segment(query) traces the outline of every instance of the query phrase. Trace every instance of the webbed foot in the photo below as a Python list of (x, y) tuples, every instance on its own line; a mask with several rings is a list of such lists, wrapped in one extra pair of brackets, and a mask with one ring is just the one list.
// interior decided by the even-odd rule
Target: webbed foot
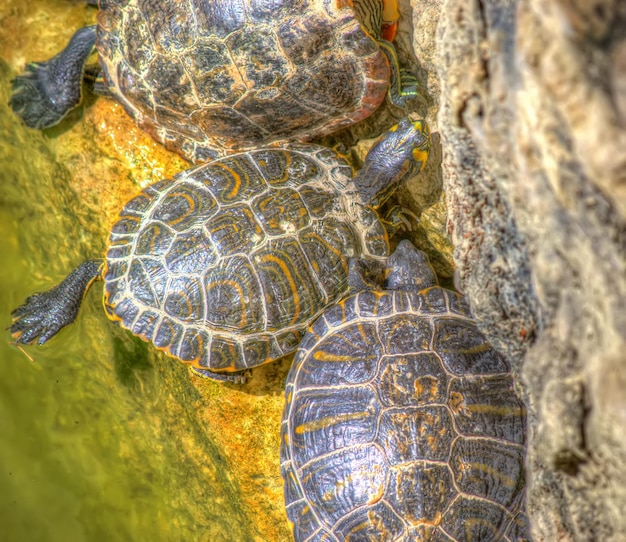
[(57, 124), (70, 111), (80, 103), (82, 96), (82, 81), (85, 64), (94, 48), (96, 39), (95, 26), (88, 26), (76, 32), (65, 49), (48, 61), (31, 63), (27, 65), (24, 73), (12, 80), (12, 94), (9, 104), (16, 114), (23, 119), (26, 125), (32, 128), (43, 129)]
[(36, 341), (41, 345), (58, 333), (62, 328), (70, 324), (75, 320), (86, 292), (93, 281), (101, 277), (103, 260), (91, 260), (84, 263), (73, 271), (58, 285), (45, 292), (35, 294), (27, 298), (25, 303), (12, 312), (13, 322), (9, 329), (16, 343), (23, 344), (30, 344)]

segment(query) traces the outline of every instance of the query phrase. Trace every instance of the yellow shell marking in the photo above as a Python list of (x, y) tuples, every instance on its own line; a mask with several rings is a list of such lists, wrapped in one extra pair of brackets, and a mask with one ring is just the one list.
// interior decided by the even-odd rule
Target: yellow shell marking
[(303, 434), (313, 432), (338, 424), (355, 420), (366, 419), (371, 416), (371, 412), (365, 411), (363, 412), (348, 413), (319, 419), (299, 425), (295, 429), (296, 434)]
[[(288, 267), (282, 259), (271, 254), (266, 254), (261, 261), (266, 262), (270, 262), (278, 265), (286, 278), (293, 297), (294, 314), (290, 323), (293, 324), (298, 321), (300, 314), (300, 298), (298, 294), (297, 287), (292, 275)], [(271, 303), (275, 301), (267, 299), (266, 302)]]

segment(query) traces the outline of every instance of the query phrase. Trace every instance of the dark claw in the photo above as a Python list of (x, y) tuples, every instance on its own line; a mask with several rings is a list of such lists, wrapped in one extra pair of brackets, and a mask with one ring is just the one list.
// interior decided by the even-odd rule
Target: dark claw
[(46, 89), (46, 64), (32, 63), (26, 66), (25, 73), (12, 80), (12, 90), (13, 94), (9, 102), (10, 107), (24, 122), (30, 128), (40, 129), (55, 125), (65, 116), (67, 110), (59, 111), (49, 98)]
[(68, 315), (63, 313), (68, 311), (61, 305), (53, 306), (57, 296), (56, 287), (47, 292), (30, 296), (25, 303), (12, 312), (14, 320), (9, 330), (15, 338), (15, 342), (19, 344), (32, 344), (36, 339), (39, 344), (43, 344), (58, 332), (63, 327), (67, 324)]
[(14, 320), (9, 329), (17, 344), (30, 344), (37, 340), (38, 344), (42, 345), (54, 336), (64, 327), (72, 323), (76, 317), (85, 294), (92, 282), (101, 277), (102, 260), (90, 260), (82, 264), (68, 275), (61, 283), (47, 291), (29, 296), (24, 304), (15, 309), (12, 314)]
[(66, 114), (79, 104), (81, 100), (83, 75), (85, 64), (94, 47), (96, 39), (96, 26), (89, 26), (77, 31), (71, 39), (66, 48), (48, 61), (29, 63), (26, 67), (24, 73), (12, 80), (12, 95), (9, 104), (16, 114), (22, 118), (28, 127), (40, 129), (52, 126), (60, 122)]

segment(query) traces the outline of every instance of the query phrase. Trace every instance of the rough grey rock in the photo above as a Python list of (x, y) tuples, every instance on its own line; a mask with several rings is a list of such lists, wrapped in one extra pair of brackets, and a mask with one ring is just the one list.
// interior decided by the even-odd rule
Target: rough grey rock
[(476, 317), (490, 340), (511, 358), (524, 385), (530, 411), (529, 476), (528, 504), (535, 541), (623, 541), (626, 531), (626, 312), (625, 242), (626, 238), (626, 2), (602, 0), (446, 0), (442, 3), (437, 42), (441, 88), (439, 118), (443, 155), (443, 174), (460, 286), (469, 297)]

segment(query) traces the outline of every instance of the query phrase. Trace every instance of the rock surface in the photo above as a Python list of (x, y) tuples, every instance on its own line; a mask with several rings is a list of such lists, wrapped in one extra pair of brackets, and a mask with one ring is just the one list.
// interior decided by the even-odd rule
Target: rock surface
[(529, 474), (528, 505), (535, 541), (622, 541), (626, 532), (626, 344), (625, 212), (626, 208), (626, 3), (612, 0), (444, 0), (442, 4), (437, 44), (441, 97), (438, 126), (442, 135), (443, 175), (460, 286), (467, 296), (486, 336), (512, 360), (525, 386), (530, 413)]

